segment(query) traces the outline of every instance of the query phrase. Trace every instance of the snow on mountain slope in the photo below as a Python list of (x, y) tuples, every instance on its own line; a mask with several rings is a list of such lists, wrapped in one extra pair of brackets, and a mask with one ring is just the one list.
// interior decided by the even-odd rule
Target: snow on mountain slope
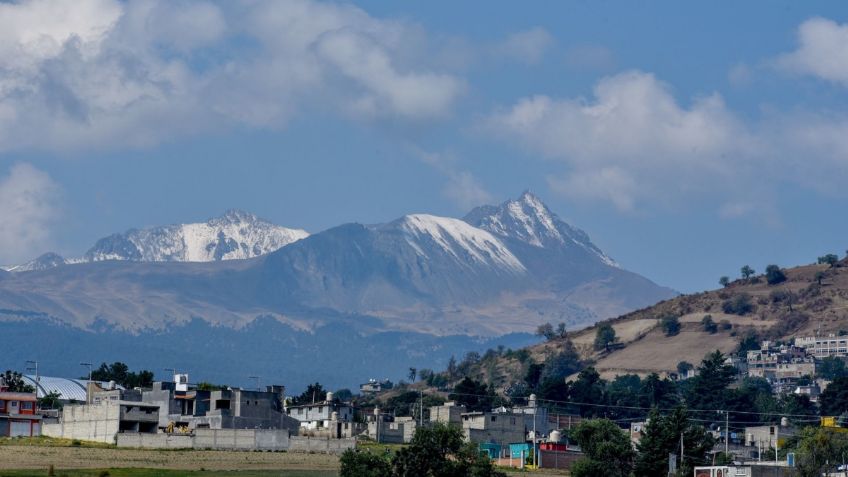
[(133, 229), (123, 234), (116, 234), (99, 240), (85, 255), (85, 261), (123, 260), (160, 262), (166, 261), (203, 262), (251, 258), (272, 252), (309, 235), (305, 230), (291, 229), (275, 225), (243, 211), (231, 210), (222, 216), (203, 223), (178, 224), (138, 230)]
[(416, 251), (421, 256), (428, 257), (428, 253), (422, 246), (422, 242), (430, 241), (459, 261), (464, 261), (467, 256), (474, 261), (485, 265), (489, 265), (517, 272), (525, 272), (525, 267), (501, 241), (487, 231), (472, 226), (462, 220), (423, 214), (413, 214), (400, 219), (400, 227), (408, 236), (407, 241)]
[(546, 248), (578, 246), (607, 265), (618, 267), (618, 264), (592, 243), (587, 234), (563, 221), (555, 214), (537, 197), (528, 191), (522, 194), (518, 199), (506, 201), (499, 206), (484, 206), (476, 208), (467, 215), (464, 220), (472, 225), (491, 232), (496, 235), (513, 238), (537, 247)]
[(44, 270), (69, 263), (68, 261), (58, 254), (52, 252), (48, 252), (35, 259), (23, 264), (5, 267), (2, 267), (9, 272), (20, 272)]

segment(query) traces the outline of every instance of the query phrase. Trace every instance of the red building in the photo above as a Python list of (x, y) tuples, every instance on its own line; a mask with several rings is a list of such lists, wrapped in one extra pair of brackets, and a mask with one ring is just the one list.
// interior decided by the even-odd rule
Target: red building
[(0, 436), (10, 437), (25, 436), (39, 436), (41, 433), (41, 421), (42, 417), (36, 413), (37, 409), (36, 393), (0, 392)]

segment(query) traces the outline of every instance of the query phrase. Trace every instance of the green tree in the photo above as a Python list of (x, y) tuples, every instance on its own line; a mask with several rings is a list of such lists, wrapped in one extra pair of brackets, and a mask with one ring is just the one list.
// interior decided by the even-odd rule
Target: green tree
[(569, 386), (564, 379), (549, 378), (542, 381), (537, 388), (536, 393), (538, 398), (543, 400), (558, 401), (564, 401), (568, 400), (569, 394)]
[(825, 277), (825, 273), (821, 271), (817, 271), (814, 278), (819, 286), (823, 285), (822, 284), (822, 281)]
[(816, 366), (816, 374), (820, 377), (827, 380), (832, 381), (838, 378), (848, 376), (848, 370), (843, 359), (833, 356), (835, 357), (826, 357), (821, 360), (820, 364)]
[(294, 397), (292, 401), (294, 405), (302, 405), (325, 401), (326, 399), (327, 392), (320, 383), (316, 382), (316, 383), (308, 385), (306, 389), (299, 395)]
[(604, 323), (597, 328), (596, 335), (594, 342), (594, 348), (597, 350), (607, 349), (608, 351), (609, 346), (617, 341), (616, 333), (613, 327), (609, 323)]
[(538, 326), (536, 331), (536, 335), (544, 338), (549, 341), (554, 339), (556, 336), (553, 326), (549, 323), (546, 323)]
[(557, 325), (556, 332), (556, 338), (560, 340), (562, 340), (568, 338), (568, 333), (566, 328), (566, 324), (561, 322)]
[(569, 434), (575, 439), (585, 456), (575, 462), (570, 470), (571, 477), (626, 477), (630, 475), (635, 457), (635, 453), (628, 437), (614, 422), (607, 419), (595, 419), (581, 422)]
[(575, 381), (569, 383), (570, 393), (570, 400), (576, 403), (582, 417), (590, 417), (598, 415), (600, 408), (589, 405), (601, 403), (605, 401), (604, 395), (606, 384), (594, 367), (588, 367), (581, 371)]
[(544, 367), (541, 377), (543, 379), (563, 379), (579, 371), (583, 366), (579, 356), (569, 340), (563, 349), (552, 358), (548, 360), (548, 362)]
[(655, 373), (651, 373), (642, 381), (639, 394), (641, 399), (640, 407), (648, 407), (671, 408), (679, 405), (679, 395), (676, 383), (667, 378), (660, 379), (659, 375)]
[[(692, 423), (685, 408), (679, 407), (667, 415), (661, 415), (656, 409), (651, 412), (641, 440), (637, 447), (638, 455), (635, 462), (634, 473), (635, 477), (650, 477), (667, 474), (669, 454), (677, 454), (679, 466), (681, 470), (680, 475), (692, 475), (694, 467), (708, 464), (707, 454), (715, 444), (714, 438), (702, 426)], [(680, 458), (681, 439), (684, 450), (684, 457)]]
[[(430, 427), (422, 427), (417, 429), (409, 446), (397, 452), (391, 462), (391, 477), (419, 477), (423, 476), (442, 477), (466, 476), (479, 477), (506, 477), (503, 473), (496, 470), (488, 457), (482, 456), (474, 444), (464, 442), (462, 430), (458, 427), (438, 423)], [(340, 477), (349, 477), (342, 472)]]
[(392, 477), (390, 462), (383, 457), (366, 451), (360, 451), (356, 449), (348, 449), (340, 456), (340, 477)]
[(410, 380), (410, 382), (414, 383), (416, 379), (417, 375), (417, 369), (414, 367), (410, 367), (409, 370), (408, 377)]
[(743, 316), (753, 311), (754, 307), (750, 295), (746, 293), (739, 293), (722, 303), (722, 312), (729, 314), (734, 314)]
[(822, 416), (838, 416), (848, 410), (848, 377), (840, 377), (833, 380), (821, 394), (818, 398)]
[(773, 285), (781, 283), (786, 281), (786, 277), (785, 273), (781, 270), (779, 266), (773, 264), (766, 266), (766, 280), (769, 285)]
[(681, 326), (678, 317), (673, 315), (667, 315), (661, 319), (661, 327), (666, 335), (670, 337), (679, 334)]
[(748, 265), (744, 265), (740, 270), (742, 278), (746, 280), (748, 279), (755, 274), (755, 270), (749, 266)]
[(730, 283), (730, 280), (728, 276), (721, 276), (719, 280), (719, 284), (723, 287), (728, 287)]
[(142, 370), (138, 372), (131, 372), (126, 364), (122, 362), (116, 362), (107, 365), (104, 361), (97, 369), (92, 371), (91, 376), (92, 380), (106, 382), (112, 381), (126, 388), (134, 388), (139, 387), (144, 388), (152, 386), (154, 375), (151, 371), (146, 370)]
[(15, 371), (7, 370), (2, 374), (0, 374), (0, 383), (11, 392), (33, 393), (35, 392), (35, 388), (24, 381), (21, 373)]
[(807, 427), (802, 429), (799, 435), (796, 453), (796, 466), (798, 473), (801, 477), (818, 477), (827, 472), (834, 471), (837, 463), (842, 462), (843, 457), (848, 450), (848, 436), (833, 429), (824, 428)]
[(453, 393), (449, 394), (448, 399), (456, 402), (461, 405), (465, 405), (469, 411), (487, 411), (492, 409), (496, 397), (494, 390), (482, 383), (466, 377), (454, 387)]
[(733, 366), (726, 363), (726, 356), (718, 350), (706, 356), (697, 369), (697, 375), (689, 380), (690, 386), (686, 394), (686, 401), (688, 406), (693, 409), (725, 409), (728, 397), (727, 388), (734, 382), (737, 371)]
[(51, 392), (37, 400), (39, 409), (62, 409), (63, 405), (60, 399), (61, 396), (58, 392), (52, 391)]
[(818, 257), (818, 264), (826, 264), (831, 267), (833, 267), (838, 263), (839, 259), (836, 254), (826, 254), (826, 255)]
[(677, 371), (679, 376), (682, 376), (687, 375), (690, 370), (694, 368), (694, 366), (690, 363), (686, 361), (680, 361), (677, 365)]
[(711, 315), (705, 315), (702, 320), (702, 324), (704, 331), (712, 334), (718, 332), (718, 326), (713, 320)]

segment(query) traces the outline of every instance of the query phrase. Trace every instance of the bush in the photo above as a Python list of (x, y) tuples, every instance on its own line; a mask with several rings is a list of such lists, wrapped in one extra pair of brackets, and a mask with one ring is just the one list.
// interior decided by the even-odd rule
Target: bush
[(779, 266), (771, 264), (766, 267), (766, 280), (769, 285), (773, 285), (781, 283), (786, 281), (786, 277), (785, 273), (781, 270)]
[(597, 330), (594, 345), (595, 350), (607, 349), (609, 346), (617, 341), (615, 330), (610, 324), (604, 323), (599, 326)]
[(832, 267), (840, 260), (836, 254), (826, 254), (826, 255), (818, 257), (818, 264), (826, 264)]
[(722, 303), (722, 310), (728, 314), (734, 314), (742, 316), (752, 312), (754, 308), (750, 295), (743, 293), (734, 296)]
[(678, 335), (681, 327), (678, 317), (673, 315), (668, 315), (663, 317), (661, 321), (661, 326), (666, 336), (673, 336)]
[(387, 460), (377, 455), (367, 452), (360, 452), (353, 449), (348, 449), (342, 455), (340, 459), (340, 475), (346, 477), (387, 477), (391, 476), (391, 465)]
[(732, 329), (732, 325), (729, 320), (724, 319), (719, 322), (719, 328), (722, 330), (728, 330)]
[(705, 315), (702, 320), (702, 324), (704, 331), (712, 334), (717, 332), (718, 328), (717, 324), (713, 320), (711, 315)]

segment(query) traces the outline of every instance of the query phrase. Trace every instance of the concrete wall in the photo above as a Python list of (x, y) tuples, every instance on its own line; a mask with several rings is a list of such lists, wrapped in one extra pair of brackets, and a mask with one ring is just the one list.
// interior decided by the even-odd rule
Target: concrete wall
[(210, 429), (197, 429), (194, 435), (183, 435), (124, 433), (118, 434), (117, 441), (118, 447), (133, 447), (167, 449), (183, 448), (229, 450), (288, 450), (290, 444), (288, 431), (272, 430), (255, 430), (233, 429), (216, 430)]
[(42, 434), (50, 437), (74, 439), (111, 443), (115, 443), (115, 437), (119, 429), (120, 405), (106, 401), (98, 405), (66, 405), (63, 409), (63, 422), (52, 424), (45, 423), (42, 429)]
[(289, 450), (295, 452), (313, 452), (335, 454), (340, 454), (346, 450), (354, 448), (356, 444), (356, 440), (352, 438), (346, 439), (329, 439), (315, 438), (300, 436), (291, 436)]
[(176, 435), (160, 434), (138, 433), (119, 433), (117, 436), (117, 443), (118, 447), (148, 448), (163, 449), (189, 449), (193, 447), (193, 437), (189, 435)]

